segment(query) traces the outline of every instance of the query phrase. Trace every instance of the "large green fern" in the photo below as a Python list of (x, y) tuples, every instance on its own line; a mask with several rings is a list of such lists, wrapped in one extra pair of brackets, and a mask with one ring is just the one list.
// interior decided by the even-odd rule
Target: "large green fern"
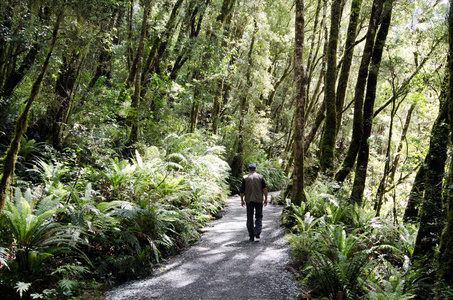
[(9, 250), (11, 257), (15, 259), (8, 263), (13, 272), (17, 272), (16, 277), (18, 281), (31, 283), (44, 277), (41, 272), (46, 266), (50, 259), (64, 253), (66, 255), (70, 254), (79, 241), (77, 234), (73, 234), (78, 230), (69, 226), (61, 224), (55, 221), (57, 213), (64, 211), (61, 205), (57, 204), (49, 197), (41, 199), (34, 198), (29, 188), (24, 194), (17, 188), (15, 188), (14, 199), (8, 201), (5, 209), (2, 215), (2, 223), (5, 229), (12, 239), (12, 244)]

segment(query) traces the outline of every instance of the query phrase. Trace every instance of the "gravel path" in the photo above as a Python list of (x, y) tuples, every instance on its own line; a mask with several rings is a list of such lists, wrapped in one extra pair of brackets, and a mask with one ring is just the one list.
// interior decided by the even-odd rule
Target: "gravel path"
[(246, 226), (246, 210), (240, 206), (240, 196), (234, 196), (229, 199), (224, 212), (224, 217), (205, 228), (201, 239), (193, 246), (176, 257), (169, 259), (162, 269), (151, 278), (126, 284), (108, 292), (105, 297), (110, 300), (129, 299), (254, 299), (297, 299), (298, 286), (289, 272), (285, 270), (285, 266), (290, 260), (289, 247), (285, 239), (284, 232), (279, 226), (282, 207), (270, 204), (263, 209), (263, 229), (260, 240), (253, 242), (249, 242)]

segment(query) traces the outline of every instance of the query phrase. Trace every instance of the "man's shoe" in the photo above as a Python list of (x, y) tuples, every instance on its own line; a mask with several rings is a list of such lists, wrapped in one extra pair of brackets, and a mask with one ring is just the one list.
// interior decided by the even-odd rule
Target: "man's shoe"
[(260, 239), (260, 234), (256, 234), (255, 237), (258, 239)]

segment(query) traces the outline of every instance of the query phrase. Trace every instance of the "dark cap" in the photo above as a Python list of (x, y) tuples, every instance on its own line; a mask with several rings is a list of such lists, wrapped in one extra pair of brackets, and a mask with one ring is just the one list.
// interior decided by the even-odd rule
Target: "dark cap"
[(256, 165), (252, 163), (252, 164), (249, 165), (248, 169), (251, 170), (255, 170), (256, 169)]

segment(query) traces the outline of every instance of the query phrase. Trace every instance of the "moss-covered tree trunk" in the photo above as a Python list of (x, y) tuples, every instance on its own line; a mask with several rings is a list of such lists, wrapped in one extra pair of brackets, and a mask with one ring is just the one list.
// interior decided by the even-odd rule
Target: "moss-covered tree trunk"
[[(448, 211), (447, 222), (441, 237), (439, 249), (439, 258), (438, 263), (439, 267), (438, 274), (438, 279), (450, 286), (453, 286), (453, 191), (451, 187), (453, 186), (453, 163), (451, 161), (448, 179), (446, 185), (448, 189), (447, 193), (448, 197)], [(449, 28), (449, 47), (448, 64), (449, 82), (447, 99), (448, 101), (448, 110), (450, 129), (450, 137), (452, 145), (453, 143), (453, 1), (450, 0), (450, 7), (448, 20)]]
[(340, 169), (335, 176), (335, 180), (339, 182), (343, 182), (352, 169), (356, 160), (356, 159), (363, 133), (363, 106), (365, 90), (368, 76), (369, 65), (370, 65), (373, 48), (375, 41), (376, 31), (378, 27), (378, 22), (380, 18), (384, 0), (374, 0), (373, 2), (371, 14), (366, 36), (366, 40), (363, 52), (355, 89), (353, 101), (354, 105), (353, 130), (350, 144), (345, 158)]
[(98, 80), (103, 76), (110, 79), (111, 75), (111, 65), (113, 56), (113, 52), (111, 44), (117, 44), (119, 39), (112, 38), (108, 33), (110, 33), (114, 27), (116, 21), (117, 29), (121, 22), (124, 12), (124, 8), (116, 8), (107, 24), (101, 24), (100, 32), (105, 36), (101, 41), (99, 56), (98, 58), (96, 67), (93, 76), (88, 84), (87, 89), (88, 92), (93, 88)]
[(451, 196), (450, 199), (450, 207), (448, 213), (447, 222), (442, 234), (439, 249), (439, 256), (438, 263), (439, 267), (438, 272), (438, 279), (443, 282), (450, 286), (453, 286), (453, 209), (451, 206)]
[(426, 165), (425, 184), (425, 190), (423, 200), (420, 210), (420, 227), (418, 232), (413, 255), (414, 258), (419, 259), (427, 255), (433, 257), (436, 248), (439, 242), (441, 231), (445, 221), (445, 217), (442, 199), (442, 184), (444, 175), (444, 171), (447, 157), (447, 148), (449, 140), (448, 110), (444, 102), (432, 130)]
[(344, 103), (346, 96), (346, 92), (349, 80), (350, 71), (353, 59), (354, 49), (357, 33), (357, 27), (359, 23), (360, 19), (359, 20), (360, 15), (361, 7), (363, 0), (353, 0), (351, 4), (350, 16), (348, 28), (347, 35), (344, 47), (344, 52), (341, 64), (341, 68), (338, 77), (338, 84), (336, 94), (336, 112), (337, 116), (336, 125), (337, 126), (336, 133), (338, 135), (342, 120)]
[[(143, 63), (143, 67), (141, 79), (142, 83), (141, 84), (140, 98), (144, 100), (147, 93), (155, 75), (161, 76), (163, 70), (161, 69), (164, 56), (173, 36), (176, 32), (175, 28), (177, 25), (178, 18), (180, 9), (184, 1), (182, 0), (177, 0), (173, 7), (165, 27), (165, 30), (156, 37), (154, 41), (153, 45), (147, 57), (146, 62)], [(157, 106), (153, 99), (150, 106), (152, 111), (156, 112)]]
[[(15, 38), (9, 38), (9, 33), (18, 30), (12, 27), (17, 26), (13, 20), (16, 8), (20, 4), (16, 2), (13, 6), (6, 3), (1, 6), (7, 8), (2, 10), (2, 30), (3, 34), (0, 35), (0, 124), (0, 132), (7, 133), (4, 137), (5, 141), (12, 137), (13, 125), (9, 117), (12, 113), (13, 102), (13, 93), (18, 85), (19, 85), (35, 64), (39, 57), (39, 53), (45, 44), (44, 35), (37, 34), (40, 30), (36, 29), (34, 40), (30, 46)], [(50, 27), (50, 19), (52, 12), (48, 6), (40, 7), (39, 21), (44, 25)], [(21, 62), (19, 59), (25, 51), (26, 51)], [(31, 10), (28, 14), (32, 15), (34, 14)], [(28, 19), (21, 16), (20, 19)], [(34, 26), (30, 24), (30, 28)]]
[(131, 111), (128, 117), (131, 125), (131, 129), (128, 140), (128, 144), (131, 145), (137, 142), (138, 138), (139, 128), (140, 113), (139, 112), (141, 96), (142, 78), (142, 69), (144, 53), (144, 49), (145, 39), (147, 32), (147, 22), (151, 9), (152, 0), (146, 0), (145, 3), (142, 22), (139, 44), (137, 52), (137, 69), (135, 73), (135, 85), (134, 92), (131, 103)]
[[(438, 117), (432, 129), (431, 136), (426, 165), (425, 188), (424, 197), (420, 209), (420, 224), (412, 257), (413, 261), (418, 261), (423, 264), (426, 269), (426, 275), (425, 284), (434, 286), (436, 273), (431, 271), (435, 269), (435, 254), (440, 242), (441, 233), (445, 225), (446, 218), (445, 209), (443, 201), (443, 191), (442, 189), (446, 162), (450, 128), (448, 122), (448, 113), (447, 104), (443, 103)], [(432, 289), (421, 289), (417, 292), (416, 299), (434, 299), (434, 294)]]
[(170, 79), (175, 80), (179, 72), (183, 66), (192, 56), (192, 51), (195, 47), (197, 38), (201, 30), (201, 25), (207, 9), (211, 2), (211, 0), (197, 1), (199, 0), (192, 0), (188, 3), (185, 15), (181, 25), (182, 27), (179, 33), (175, 46), (176, 58), (171, 69)]
[(304, 27), (305, 23), (304, 14), (304, 0), (296, 0), (295, 33), (295, 54), (294, 54), (296, 89), (296, 107), (294, 127), (294, 163), (293, 176), (292, 203), (299, 205), (305, 201), (304, 188), (304, 138), (305, 116), (305, 108), (306, 92), (305, 88), (306, 80), (303, 64), (304, 34)]
[(78, 75), (80, 56), (81, 51), (76, 51), (74, 50), (72, 54), (64, 58), (63, 64), (57, 79), (55, 90), (57, 95), (55, 106), (52, 107), (51, 111), (47, 113), (47, 117), (53, 121), (51, 125), (52, 144), (56, 149), (61, 150), (62, 146), (63, 130), (68, 122), (71, 108), (73, 104), (73, 94), (74, 88)]
[(15, 165), (20, 148), (20, 142), (24, 133), (25, 133), (27, 127), (28, 115), (34, 101), (39, 94), (43, 79), (49, 65), (52, 53), (56, 43), (60, 26), (63, 20), (64, 10), (61, 9), (57, 18), (54, 28), (48, 54), (47, 55), (40, 73), (33, 84), (31, 91), (23, 111), (16, 121), (15, 134), (13, 140), (12, 140), (3, 160), (3, 168), (0, 180), (0, 211), (4, 209), (11, 180), (14, 175)]
[(320, 165), (323, 172), (330, 177), (333, 176), (334, 168), (334, 160), (336, 133), (337, 126), (336, 97), (337, 63), (337, 55), (338, 41), (342, 11), (342, 0), (334, 0), (334, 1), (331, 7), (331, 22), (330, 33), (327, 51), (327, 68), (325, 80), (325, 97), (324, 101), (326, 106), (326, 113), (324, 129), (321, 140), (321, 150)]
[(408, 200), (403, 217), (403, 223), (414, 223), (418, 222), (418, 216), (419, 208), (423, 198), (425, 185), (426, 167), (426, 159), (419, 168), (416, 174), (416, 176), (412, 185)]
[(384, 5), (382, 23), (377, 34), (371, 62), (366, 91), (366, 95), (364, 104), (363, 115), (364, 120), (362, 136), (358, 153), (356, 169), (353, 186), (350, 199), (351, 203), (356, 203), (361, 205), (366, 179), (367, 170), (369, 155), (369, 148), (368, 139), (371, 135), (374, 114), (373, 114), (376, 95), (377, 83), (380, 65), (387, 35), (390, 27), (393, 4), (393, 0), (387, 0)]

